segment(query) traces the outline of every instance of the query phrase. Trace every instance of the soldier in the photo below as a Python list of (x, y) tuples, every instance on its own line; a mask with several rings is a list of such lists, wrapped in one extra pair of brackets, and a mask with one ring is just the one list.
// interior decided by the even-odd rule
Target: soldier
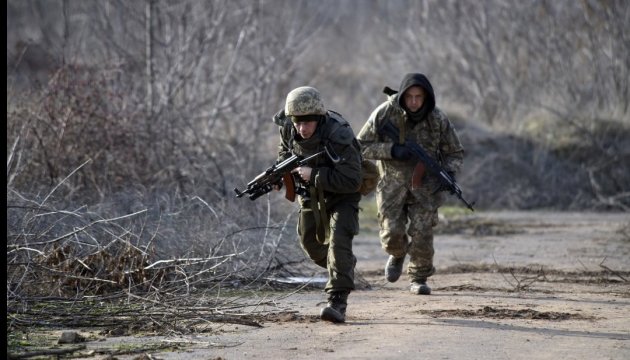
[[(398, 280), (402, 272), (405, 256), (409, 255), (407, 273), (411, 282), (410, 291), (415, 294), (429, 295), (432, 291), (425, 281), (435, 272), (434, 264), (433, 228), (438, 222), (438, 208), (443, 204), (445, 197), (438, 179), (430, 173), (425, 171), (422, 164), (403, 143), (405, 138), (414, 141), (426, 150), (429, 155), (433, 156), (450, 175), (454, 176), (462, 164), (464, 151), (456, 132), (445, 113), (436, 107), (433, 88), (426, 76), (419, 73), (410, 73), (405, 76), (397, 92), (387, 88), (388, 99), (374, 110), (357, 137), (361, 144), (364, 158), (377, 160), (380, 176), (376, 189), (381, 245), (389, 256), (385, 269), (387, 281), (394, 282)], [(395, 144), (378, 132), (387, 121), (391, 121), (400, 131), (400, 142)]]
[(302, 248), (314, 263), (328, 270), (328, 281), (325, 287), (328, 297), (328, 305), (321, 310), (321, 319), (337, 323), (344, 322), (348, 295), (354, 288), (354, 269), (356, 261), (352, 248), (353, 237), (358, 233), (358, 206), (361, 196), (358, 190), (361, 182), (361, 157), (359, 145), (349, 124), (339, 113), (327, 111), (317, 89), (305, 86), (294, 89), (287, 96), (284, 110), (274, 116), (274, 120), (280, 127), (279, 161), (286, 159), (292, 152), (297, 155), (307, 156), (327, 148), (330, 155), (317, 157), (307, 166), (297, 167), (294, 172), (301, 188), (299, 200), (300, 206), (297, 230)]

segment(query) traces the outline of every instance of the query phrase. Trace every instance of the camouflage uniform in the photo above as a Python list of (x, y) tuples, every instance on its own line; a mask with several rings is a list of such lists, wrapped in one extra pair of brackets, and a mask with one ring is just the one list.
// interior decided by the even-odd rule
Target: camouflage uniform
[[(358, 205), (361, 195), (358, 191), (361, 180), (361, 154), (352, 129), (340, 115), (329, 110), (319, 118), (315, 134), (310, 139), (302, 139), (296, 131), (292, 123), (287, 117), (276, 116), (275, 121), (280, 127), (279, 161), (290, 156), (290, 151), (298, 155), (308, 156), (324, 149), (326, 144), (342, 159), (335, 165), (328, 156), (319, 156), (306, 165), (313, 168), (309, 183), (300, 185), (306, 189), (306, 195), (299, 198), (300, 208), (297, 230), (303, 250), (316, 264), (328, 270), (329, 278), (325, 289), (328, 293), (337, 292), (348, 292), (354, 289), (354, 270), (356, 259), (352, 250), (352, 239), (359, 231), (358, 216)], [(317, 229), (318, 223), (327, 229)], [(318, 221), (318, 217), (323, 214), (325, 218)], [(320, 236), (325, 232), (327, 236)]]
[[(405, 161), (393, 159), (391, 152), (393, 142), (389, 139), (379, 135), (378, 131), (387, 121), (391, 121), (401, 132), (401, 136), (414, 141), (424, 148), (428, 154), (438, 160), (446, 170), (454, 173), (458, 171), (463, 161), (463, 148), (454, 129), (445, 113), (436, 107), (433, 90), (428, 80), (416, 83), (412, 79), (410, 84), (402, 85), (398, 93), (389, 96), (387, 101), (383, 103), (374, 110), (357, 137), (362, 144), (364, 158), (377, 160), (380, 176), (376, 191), (381, 243), (384, 250), (390, 255), (399, 258), (408, 254), (410, 258), (407, 271), (411, 281), (423, 281), (435, 272), (433, 261), (434, 252), (433, 241), (433, 228), (438, 222), (437, 210), (443, 204), (445, 197), (444, 193), (438, 191), (440, 187), (439, 180), (430, 173), (426, 173), (419, 188), (412, 188), (411, 181), (416, 164), (415, 160)], [(410, 115), (403, 107), (402, 94), (412, 86), (422, 86), (426, 92), (425, 112), (421, 119), (414, 122), (410, 121)]]

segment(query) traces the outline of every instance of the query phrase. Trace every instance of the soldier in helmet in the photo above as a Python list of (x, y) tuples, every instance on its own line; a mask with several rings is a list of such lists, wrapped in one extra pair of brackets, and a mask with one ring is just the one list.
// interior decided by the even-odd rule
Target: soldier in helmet
[(358, 206), (361, 196), (358, 190), (361, 182), (361, 157), (359, 145), (349, 124), (340, 114), (326, 110), (318, 89), (305, 86), (294, 89), (287, 95), (285, 108), (274, 116), (274, 122), (280, 126), (279, 162), (293, 154), (307, 156), (327, 148), (330, 155), (317, 157), (308, 164), (295, 169), (294, 174), (301, 188), (299, 200), (300, 206), (297, 230), (302, 249), (313, 262), (328, 271), (328, 279), (325, 289), (328, 296), (327, 306), (321, 310), (321, 319), (335, 323), (344, 322), (348, 296), (354, 288), (354, 271), (356, 260), (352, 248), (353, 237), (358, 233)]
[[(376, 196), (379, 218), (381, 245), (389, 256), (385, 269), (386, 279), (391, 282), (397, 281), (402, 273), (405, 257), (409, 255), (407, 273), (411, 282), (410, 291), (415, 294), (426, 295), (430, 294), (431, 290), (426, 281), (435, 271), (433, 263), (434, 250), (433, 243), (433, 228), (438, 222), (438, 209), (443, 203), (445, 197), (437, 177), (424, 170), (423, 166), (407, 147), (403, 145), (404, 139), (410, 139), (417, 143), (431, 156), (453, 177), (462, 164), (464, 151), (456, 132), (445, 113), (436, 107), (434, 91), (431, 84), (425, 75), (417, 73), (410, 73), (405, 76), (398, 91), (386, 88), (385, 92), (389, 95), (388, 99), (374, 110), (356, 138), (361, 142), (364, 157), (377, 160), (380, 176), (376, 189)], [(400, 130), (401, 143), (396, 143), (379, 133), (387, 120)]]

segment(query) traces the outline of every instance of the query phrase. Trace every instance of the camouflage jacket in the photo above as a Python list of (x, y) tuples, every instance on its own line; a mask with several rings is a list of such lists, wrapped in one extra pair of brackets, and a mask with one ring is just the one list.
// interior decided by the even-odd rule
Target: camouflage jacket
[[(448, 171), (457, 172), (462, 166), (464, 151), (456, 132), (445, 113), (437, 107), (423, 120), (413, 127), (407, 120), (407, 114), (397, 102), (397, 94), (388, 97), (387, 101), (378, 106), (372, 113), (357, 137), (362, 147), (363, 156), (368, 159), (376, 160), (381, 177), (377, 191), (385, 184), (393, 188), (403, 186), (410, 187), (413, 171), (416, 164), (414, 161), (401, 161), (393, 159), (391, 155), (392, 140), (379, 134), (378, 130), (384, 125), (386, 121), (391, 121), (400, 131), (402, 137), (416, 142), (431, 156), (435, 159)], [(439, 186), (438, 179), (427, 173), (420, 191), (435, 191)]]

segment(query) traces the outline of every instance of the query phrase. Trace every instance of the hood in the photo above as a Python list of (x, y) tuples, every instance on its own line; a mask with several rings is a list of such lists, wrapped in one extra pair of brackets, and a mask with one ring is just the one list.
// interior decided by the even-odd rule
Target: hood
[(411, 86), (419, 86), (425, 90), (426, 96), (424, 104), (414, 115), (421, 115), (420, 118), (424, 118), (428, 114), (432, 112), (435, 107), (435, 96), (433, 88), (429, 80), (424, 74), (418, 73), (408, 73), (401, 82), (397, 96), (397, 102), (406, 112), (410, 113), (404, 104), (403, 95)]

